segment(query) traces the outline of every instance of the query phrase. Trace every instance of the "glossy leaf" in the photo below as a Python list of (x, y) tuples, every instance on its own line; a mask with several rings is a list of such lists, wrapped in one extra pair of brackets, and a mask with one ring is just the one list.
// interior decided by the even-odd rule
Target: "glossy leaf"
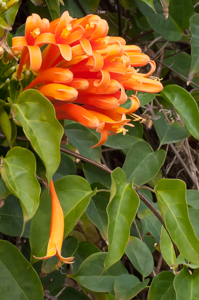
[[(135, 2), (142, 13), (149, 21), (150, 26), (165, 39), (169, 41), (177, 41), (181, 38), (183, 31), (189, 24), (189, 18), (193, 15), (194, 11), (193, 6), (191, 0), (170, 0), (169, 15), (168, 19), (165, 21), (165, 16), (161, 4), (156, 0), (154, 0), (154, 5), (156, 13), (144, 3), (143, 4), (140, 0), (136, 0)], [(180, 13), (176, 13), (176, 11), (180, 11)]]
[(199, 264), (199, 241), (196, 236), (188, 216), (188, 210), (186, 202), (186, 186), (184, 182), (180, 180), (165, 179), (161, 179), (155, 189), (156, 194), (163, 219), (172, 239), (177, 246), (181, 254), (189, 261), (195, 264)]
[(133, 265), (143, 277), (147, 277), (152, 271), (154, 267), (153, 257), (149, 249), (144, 242), (137, 238), (130, 236), (129, 239), (128, 243), (126, 247), (125, 252), (128, 257)]
[(155, 115), (160, 117), (159, 119), (154, 121), (155, 126), (157, 134), (159, 138), (160, 142), (160, 146), (165, 144), (174, 143), (182, 140), (189, 136), (189, 132), (188, 131), (181, 123), (177, 122), (171, 123), (171, 124), (167, 122), (163, 113), (159, 112)]
[(116, 278), (114, 286), (115, 296), (117, 300), (129, 300), (136, 296), (138, 293), (146, 287), (149, 281), (149, 279), (147, 279), (142, 282), (140, 282), (138, 278), (136, 276), (127, 274), (122, 274), (124, 275), (120, 275)]
[(59, 8), (59, 1), (57, 0), (44, 0), (44, 1), (46, 4), (49, 10), (52, 20), (54, 20), (60, 17)]
[(73, 274), (77, 272), (80, 266), (86, 258), (95, 253), (101, 252), (100, 251), (95, 245), (88, 241), (84, 241), (79, 243), (79, 246), (77, 250), (74, 255), (74, 263), (71, 267)]
[(179, 114), (182, 118), (185, 124), (185, 125), (191, 134), (197, 139), (199, 139), (199, 112), (197, 104), (193, 97), (189, 94), (190, 93), (181, 87), (176, 85), (168, 85), (161, 93), (162, 96), (173, 105)]
[(100, 230), (100, 234), (102, 235), (103, 239), (108, 240), (107, 232), (108, 218), (106, 211), (107, 206), (109, 202), (109, 196), (110, 196), (108, 192), (99, 192), (94, 196), (93, 196), (86, 211), (87, 214), (92, 223)]
[(2, 178), (2, 176), (0, 176), (0, 200), (5, 199), (6, 199), (6, 198), (10, 193), (9, 189), (7, 188)]
[(162, 226), (160, 222), (156, 217), (151, 211), (152, 210), (148, 209), (146, 210), (140, 214), (138, 214), (138, 218), (142, 220), (146, 226), (148, 230), (156, 240), (159, 243), (161, 231), (161, 226)]
[(190, 81), (199, 70), (199, 60), (198, 56), (199, 38), (199, 14), (194, 14), (190, 19), (190, 28), (192, 37), (191, 40), (191, 65), (189, 74), (188, 78), (188, 82)]
[(1, 240), (0, 243), (0, 290), (1, 300), (14, 299), (12, 298), (23, 300), (43, 300), (43, 289), (41, 283), (37, 274), (34, 269), (30, 266), (28, 261), (24, 258), (20, 251), (12, 244), (6, 241)]
[(11, 123), (7, 113), (2, 106), (1, 108), (0, 106), (0, 128), (3, 133), (11, 146), (11, 134), (12, 132)]
[(21, 93), (17, 102), (17, 103), (12, 106), (16, 113), (15, 119), (20, 122), (23, 128), (25, 134), (30, 141), (33, 148), (38, 154), (44, 163), (46, 170), (46, 176), (49, 182), (58, 167), (60, 162), (60, 152), (59, 150), (60, 142), (63, 132), (63, 128), (57, 120), (55, 116), (55, 112), (52, 105), (42, 94), (35, 90), (28, 90)]
[(186, 299), (194, 300), (198, 298), (199, 292), (199, 271), (198, 269), (194, 270), (193, 274), (190, 274), (189, 269), (185, 267), (181, 270), (174, 280), (174, 287), (176, 292), (176, 296), (177, 300), (188, 300)]
[(108, 253), (107, 257), (105, 261), (104, 270), (106, 270), (121, 258), (124, 253), (128, 240), (130, 233), (130, 228), (133, 221), (135, 217), (139, 204), (139, 198), (137, 194), (133, 189), (132, 182), (128, 184), (126, 182), (126, 177), (124, 173), (119, 167), (112, 172), (111, 176), (112, 180), (112, 184), (110, 192), (110, 200), (109, 204), (107, 208), (108, 220), (108, 245), (109, 243)]
[[(64, 4), (63, 8), (62, 6), (60, 7), (61, 11), (61, 13), (64, 11), (68, 10), (71, 16), (75, 18), (79, 18), (84, 17), (84, 12), (82, 11), (80, 6), (76, 1), (72, 0), (63, 0)], [(98, 5), (100, 1), (101, 0), (79, 0), (80, 4), (84, 7), (84, 11), (85, 10), (87, 14), (93, 14), (96, 12)]]
[(199, 209), (199, 191), (195, 190), (188, 190), (187, 189), (186, 194), (187, 203), (194, 208)]
[(54, 181), (59, 179), (63, 177), (63, 176), (70, 175), (75, 175), (76, 173), (76, 166), (73, 160), (66, 154), (62, 152), (61, 153), (61, 161), (59, 166), (56, 172), (53, 177), (53, 179)]
[(106, 172), (100, 169), (99, 168), (88, 163), (84, 163), (83, 166), (83, 170), (86, 178), (89, 183), (89, 184), (98, 183), (99, 183), (103, 185), (107, 188), (110, 189), (111, 183), (111, 175)]
[[(90, 199), (95, 193), (91, 189), (89, 185), (84, 178), (78, 176), (72, 175), (68, 175), (55, 182), (54, 183), (57, 195), (63, 209), (65, 221), (65, 227), (64, 238), (68, 235), (75, 225), (85, 210), (89, 203)], [(42, 194), (41, 198), (40, 205), (31, 223), (30, 241), (32, 254), (38, 257), (40, 257), (46, 254), (46, 249), (49, 237), (50, 228), (51, 210), (51, 200), (50, 195), (48, 190), (45, 190)]]
[[(8, 9), (5, 13), (6, 20), (11, 27), (14, 23), (16, 16), (17, 13), (19, 8), (19, 4), (17, 3), (16, 2), (13, 6)], [(19, 3), (19, 0), (18, 1)]]
[(140, 102), (140, 106), (143, 106), (149, 103), (155, 98), (155, 94), (151, 93), (143, 93), (139, 92), (138, 94), (138, 98)]
[(123, 169), (127, 176), (127, 180), (128, 182), (134, 179), (134, 183), (139, 186), (147, 182), (155, 176), (158, 172), (164, 162), (165, 156), (165, 151), (163, 150), (159, 150), (155, 152), (152, 152), (150, 145), (146, 142), (142, 140), (138, 140), (129, 150), (126, 157), (125, 162), (123, 166)]
[(0, 28), (5, 30), (9, 30), (8, 31), (12, 30), (12, 27), (6, 23), (4, 19), (1, 17), (0, 18)]
[(85, 293), (79, 291), (76, 289), (71, 287), (67, 287), (61, 294), (58, 298), (58, 300), (67, 300), (65, 299), (70, 300), (89, 300), (90, 298), (84, 294)]
[(189, 217), (192, 225), (194, 229), (196, 235), (199, 240), (199, 209), (197, 209), (190, 207), (188, 210)]
[(153, 5), (153, 0), (140, 0), (146, 4), (155, 11), (154, 4)]
[[(17, 198), (13, 195), (9, 195), (6, 199), (4, 204), (0, 209), (0, 232), (6, 235), (13, 236), (20, 236), (21, 233), (23, 228), (23, 215), (19, 199)], [(23, 237), (29, 237), (29, 225), (27, 222), (23, 235)]]
[(165, 299), (173, 300), (177, 300), (175, 295), (175, 291), (173, 287), (173, 281), (175, 277), (175, 276), (172, 272), (168, 271), (166, 271), (158, 274), (154, 277), (149, 291), (148, 300), (167, 300)]
[(1, 172), (3, 179), (11, 193), (12, 193), (18, 198), (19, 198), (23, 213), (24, 223), (25, 223), (34, 216), (39, 204), (40, 186), (38, 182), (35, 177), (36, 169), (36, 163), (34, 155), (28, 149), (17, 147), (15, 147), (8, 151), (5, 159), (3, 161), (3, 166)]
[(70, 123), (65, 126), (65, 132), (70, 142), (71, 142), (73, 146), (77, 148), (80, 153), (81, 154), (86, 157), (96, 161), (100, 163), (101, 161), (101, 148), (99, 147), (92, 149), (89, 148), (98, 143), (98, 140), (95, 134), (89, 129), (78, 123), (73, 122), (75, 123)]
[(81, 265), (77, 273), (71, 276), (68, 276), (76, 281), (82, 286), (92, 291), (101, 292), (109, 292), (113, 291), (114, 282), (117, 277), (118, 276), (122, 274), (127, 274), (128, 273), (124, 266), (122, 265), (121, 261), (118, 262), (112, 266), (102, 274), (103, 269), (104, 265), (104, 262), (107, 256), (107, 253), (105, 253), (99, 252), (101, 253), (96, 253), (89, 256)]
[(165, 261), (170, 267), (174, 265), (175, 263), (176, 257), (174, 248), (171, 240), (168, 234), (164, 228), (163, 226), (162, 229), (160, 243), (160, 247), (161, 253)]

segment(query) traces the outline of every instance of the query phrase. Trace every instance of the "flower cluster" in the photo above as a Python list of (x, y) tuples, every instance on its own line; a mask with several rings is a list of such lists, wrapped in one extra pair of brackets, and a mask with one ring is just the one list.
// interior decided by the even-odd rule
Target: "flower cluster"
[[(68, 119), (77, 121), (89, 128), (94, 129), (101, 134), (101, 138), (98, 144), (92, 147), (100, 146), (105, 142), (110, 134), (125, 133), (124, 125), (129, 125), (130, 119), (126, 119), (126, 115), (134, 112), (139, 106), (139, 101), (136, 95), (137, 91), (156, 93), (162, 90), (162, 85), (159, 80), (150, 78), (150, 76), (155, 70), (155, 63), (146, 55), (142, 53), (140, 48), (134, 45), (126, 45), (124, 38), (107, 36), (108, 30), (108, 26), (107, 22), (96, 15), (89, 15), (80, 19), (74, 19), (70, 17), (68, 12), (64, 12), (61, 18), (50, 22), (46, 19), (41, 19), (38, 15), (34, 14), (27, 18), (24, 37), (14, 37), (12, 41), (12, 48), (15, 53), (21, 53), (20, 62), (17, 73), (17, 77), (20, 78), (23, 68), (30, 69), (38, 76), (25, 89), (36, 88), (46, 97), (51, 101), (55, 108), (57, 119)], [(128, 110), (119, 106), (127, 101), (126, 89), (135, 91), (131, 98), (131, 106)], [(135, 68), (147, 65), (149, 63), (152, 69), (146, 74), (139, 73), (139, 70)], [(45, 45), (45, 49), (41, 52), (41, 47)]]

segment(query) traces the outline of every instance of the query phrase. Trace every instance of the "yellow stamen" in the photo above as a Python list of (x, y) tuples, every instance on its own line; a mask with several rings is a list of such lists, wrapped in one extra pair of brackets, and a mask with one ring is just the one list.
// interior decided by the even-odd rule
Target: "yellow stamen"
[(70, 24), (68, 24), (66, 28), (64, 28), (61, 34), (61, 38), (67, 39), (72, 29), (72, 25)]
[(31, 32), (30, 33), (33, 38), (35, 38), (40, 34), (40, 30), (41, 29), (37, 28)]
[(91, 28), (94, 28), (95, 26), (96, 25), (92, 22), (88, 22), (90, 23), (86, 24), (85, 29), (87, 30)]

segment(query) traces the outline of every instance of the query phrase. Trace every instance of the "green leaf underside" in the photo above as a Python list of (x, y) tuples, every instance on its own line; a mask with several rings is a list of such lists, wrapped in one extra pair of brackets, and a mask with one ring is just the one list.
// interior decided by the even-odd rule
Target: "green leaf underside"
[(171, 240), (168, 234), (164, 228), (163, 226), (162, 229), (160, 243), (160, 247), (162, 255), (167, 264), (171, 267), (172, 266), (175, 264), (176, 257), (174, 248)]
[[(54, 182), (54, 184), (58, 198), (61, 204), (64, 213), (65, 223), (65, 229), (64, 236), (66, 237), (70, 232), (73, 228), (83, 213), (86, 209), (89, 203), (90, 199), (94, 194), (91, 189), (89, 185), (84, 178), (74, 175), (68, 175), (59, 180)], [(38, 257), (44, 256), (46, 254), (46, 250), (49, 237), (50, 228), (51, 210), (51, 201), (49, 191), (45, 190), (41, 196), (40, 205), (32, 221), (31, 226), (30, 240), (31, 248), (31, 260), (32, 258), (32, 254)]]
[(1, 300), (13, 299), (28, 300), (43, 300), (43, 289), (41, 283), (37, 274), (34, 269), (30, 266), (28, 262), (17, 248), (9, 242), (1, 240), (0, 243), (0, 296)]
[(44, 163), (46, 170), (46, 176), (49, 182), (59, 165), (60, 161), (60, 153), (59, 149), (60, 145), (60, 141), (63, 133), (63, 128), (57, 120), (55, 116), (55, 112), (53, 107), (49, 100), (46, 99), (42, 94), (35, 90), (28, 90), (21, 93), (17, 102), (13, 107), (16, 112), (15, 119), (20, 122), (23, 128), (26, 137), (30, 140), (31, 144), (34, 149), (38, 154)]
[(68, 276), (75, 280), (81, 285), (86, 288), (93, 291), (100, 292), (109, 292), (113, 291), (114, 286), (114, 282), (118, 275), (125, 274), (129, 273), (127, 271), (120, 261), (115, 264), (112, 266), (102, 274), (102, 273), (104, 266), (104, 262), (107, 256), (107, 253), (105, 253), (99, 252), (101, 253), (96, 253), (89, 256), (81, 265), (77, 273), (72, 276)]
[(199, 38), (199, 14), (194, 14), (190, 19), (190, 28), (192, 37), (191, 40), (191, 65), (190, 69), (189, 76), (188, 80), (192, 80), (192, 79), (194, 76), (199, 70), (199, 60), (198, 56)]
[(110, 195), (110, 200), (109, 204), (107, 208), (108, 220), (108, 238), (109, 244), (108, 253), (107, 257), (105, 261), (104, 270), (106, 270), (112, 265), (120, 259), (124, 253), (128, 240), (130, 232), (130, 228), (133, 221), (135, 217), (139, 204), (139, 198), (135, 191), (133, 190), (132, 183), (126, 184), (126, 178), (125, 173), (119, 167), (113, 171), (111, 175), (112, 179), (112, 183)]
[(8, 151), (5, 160), (4, 158), (3, 164), (2, 175), (5, 182), (11, 193), (13, 193), (20, 201), (23, 213), (24, 219), (24, 223), (33, 217), (37, 209), (39, 204), (40, 186), (35, 176), (36, 172), (36, 163), (34, 155), (28, 149), (17, 147), (15, 147)]
[(173, 287), (173, 281), (175, 277), (175, 276), (172, 272), (168, 271), (166, 271), (158, 274), (154, 277), (149, 291), (148, 300), (177, 300), (175, 295), (175, 291)]
[(149, 281), (149, 279), (147, 279), (142, 282), (140, 282), (138, 278), (136, 276), (127, 274), (123, 274), (118, 276), (115, 281), (114, 288), (116, 299), (121, 300), (128, 300), (133, 298), (134, 297), (142, 290), (146, 287)]
[(193, 228), (189, 219), (187, 206), (186, 199), (186, 187), (184, 182), (180, 180), (161, 179), (155, 189), (156, 194), (163, 219), (172, 239), (176, 244), (181, 254), (189, 261), (195, 264), (199, 264), (199, 241), (196, 236)]
[(128, 243), (126, 247), (125, 252), (128, 257), (133, 265), (143, 277), (149, 276), (152, 271), (154, 266), (153, 258), (151, 253), (149, 249), (144, 242), (137, 238), (130, 236), (129, 239)]

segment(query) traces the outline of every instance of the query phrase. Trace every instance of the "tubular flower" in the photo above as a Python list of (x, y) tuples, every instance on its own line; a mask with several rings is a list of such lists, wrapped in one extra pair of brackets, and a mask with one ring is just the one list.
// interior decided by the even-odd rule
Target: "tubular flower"
[[(25, 89), (36, 88), (53, 103), (56, 113), (57, 119), (70, 119), (78, 122), (101, 133), (101, 138), (99, 142), (95, 147), (103, 144), (107, 139), (109, 134), (126, 133), (125, 125), (134, 126), (130, 123), (130, 119), (125, 116), (132, 113), (139, 108), (139, 99), (136, 97), (137, 91), (153, 93), (160, 92), (163, 87), (158, 78), (151, 76), (156, 67), (155, 63), (135, 45), (127, 45), (124, 39), (120, 37), (113, 37), (107, 36), (108, 30), (108, 25), (106, 21), (95, 15), (89, 15), (79, 19), (74, 19), (69, 16), (68, 12), (64, 12), (60, 19), (55, 20), (48, 25), (37, 17), (33, 14), (32, 19), (27, 19), (27, 28), (25, 37), (18, 37), (13, 39), (13, 48), (22, 52), (18, 73), (18, 78), (25, 63), (27, 68), (31, 67), (34, 72), (37, 68), (37, 76)], [(34, 55), (29, 58), (27, 47), (34, 45), (38, 47), (44, 44), (48, 44), (40, 55), (39, 62), (40, 67), (33, 68), (33, 61), (37, 59)], [(124, 89), (135, 91), (131, 98), (131, 107), (128, 109), (121, 108), (121, 104), (126, 102), (128, 98)], [(140, 73), (138, 68), (150, 64), (150, 71), (146, 74)], [(45, 26), (39, 25), (43, 22)]]
[(69, 264), (73, 263), (73, 261), (74, 257), (71, 257), (65, 258), (61, 256), (61, 250), (63, 241), (64, 231), (64, 216), (63, 211), (57, 196), (54, 186), (53, 182), (51, 179), (50, 185), (51, 201), (52, 205), (51, 212), (51, 220), (50, 235), (48, 244), (47, 248), (47, 252), (46, 256), (42, 257), (35, 257), (34, 255), (34, 258), (38, 259), (42, 259), (44, 260), (55, 256), (59, 257), (58, 258), (57, 268), (61, 266), (61, 262)]

